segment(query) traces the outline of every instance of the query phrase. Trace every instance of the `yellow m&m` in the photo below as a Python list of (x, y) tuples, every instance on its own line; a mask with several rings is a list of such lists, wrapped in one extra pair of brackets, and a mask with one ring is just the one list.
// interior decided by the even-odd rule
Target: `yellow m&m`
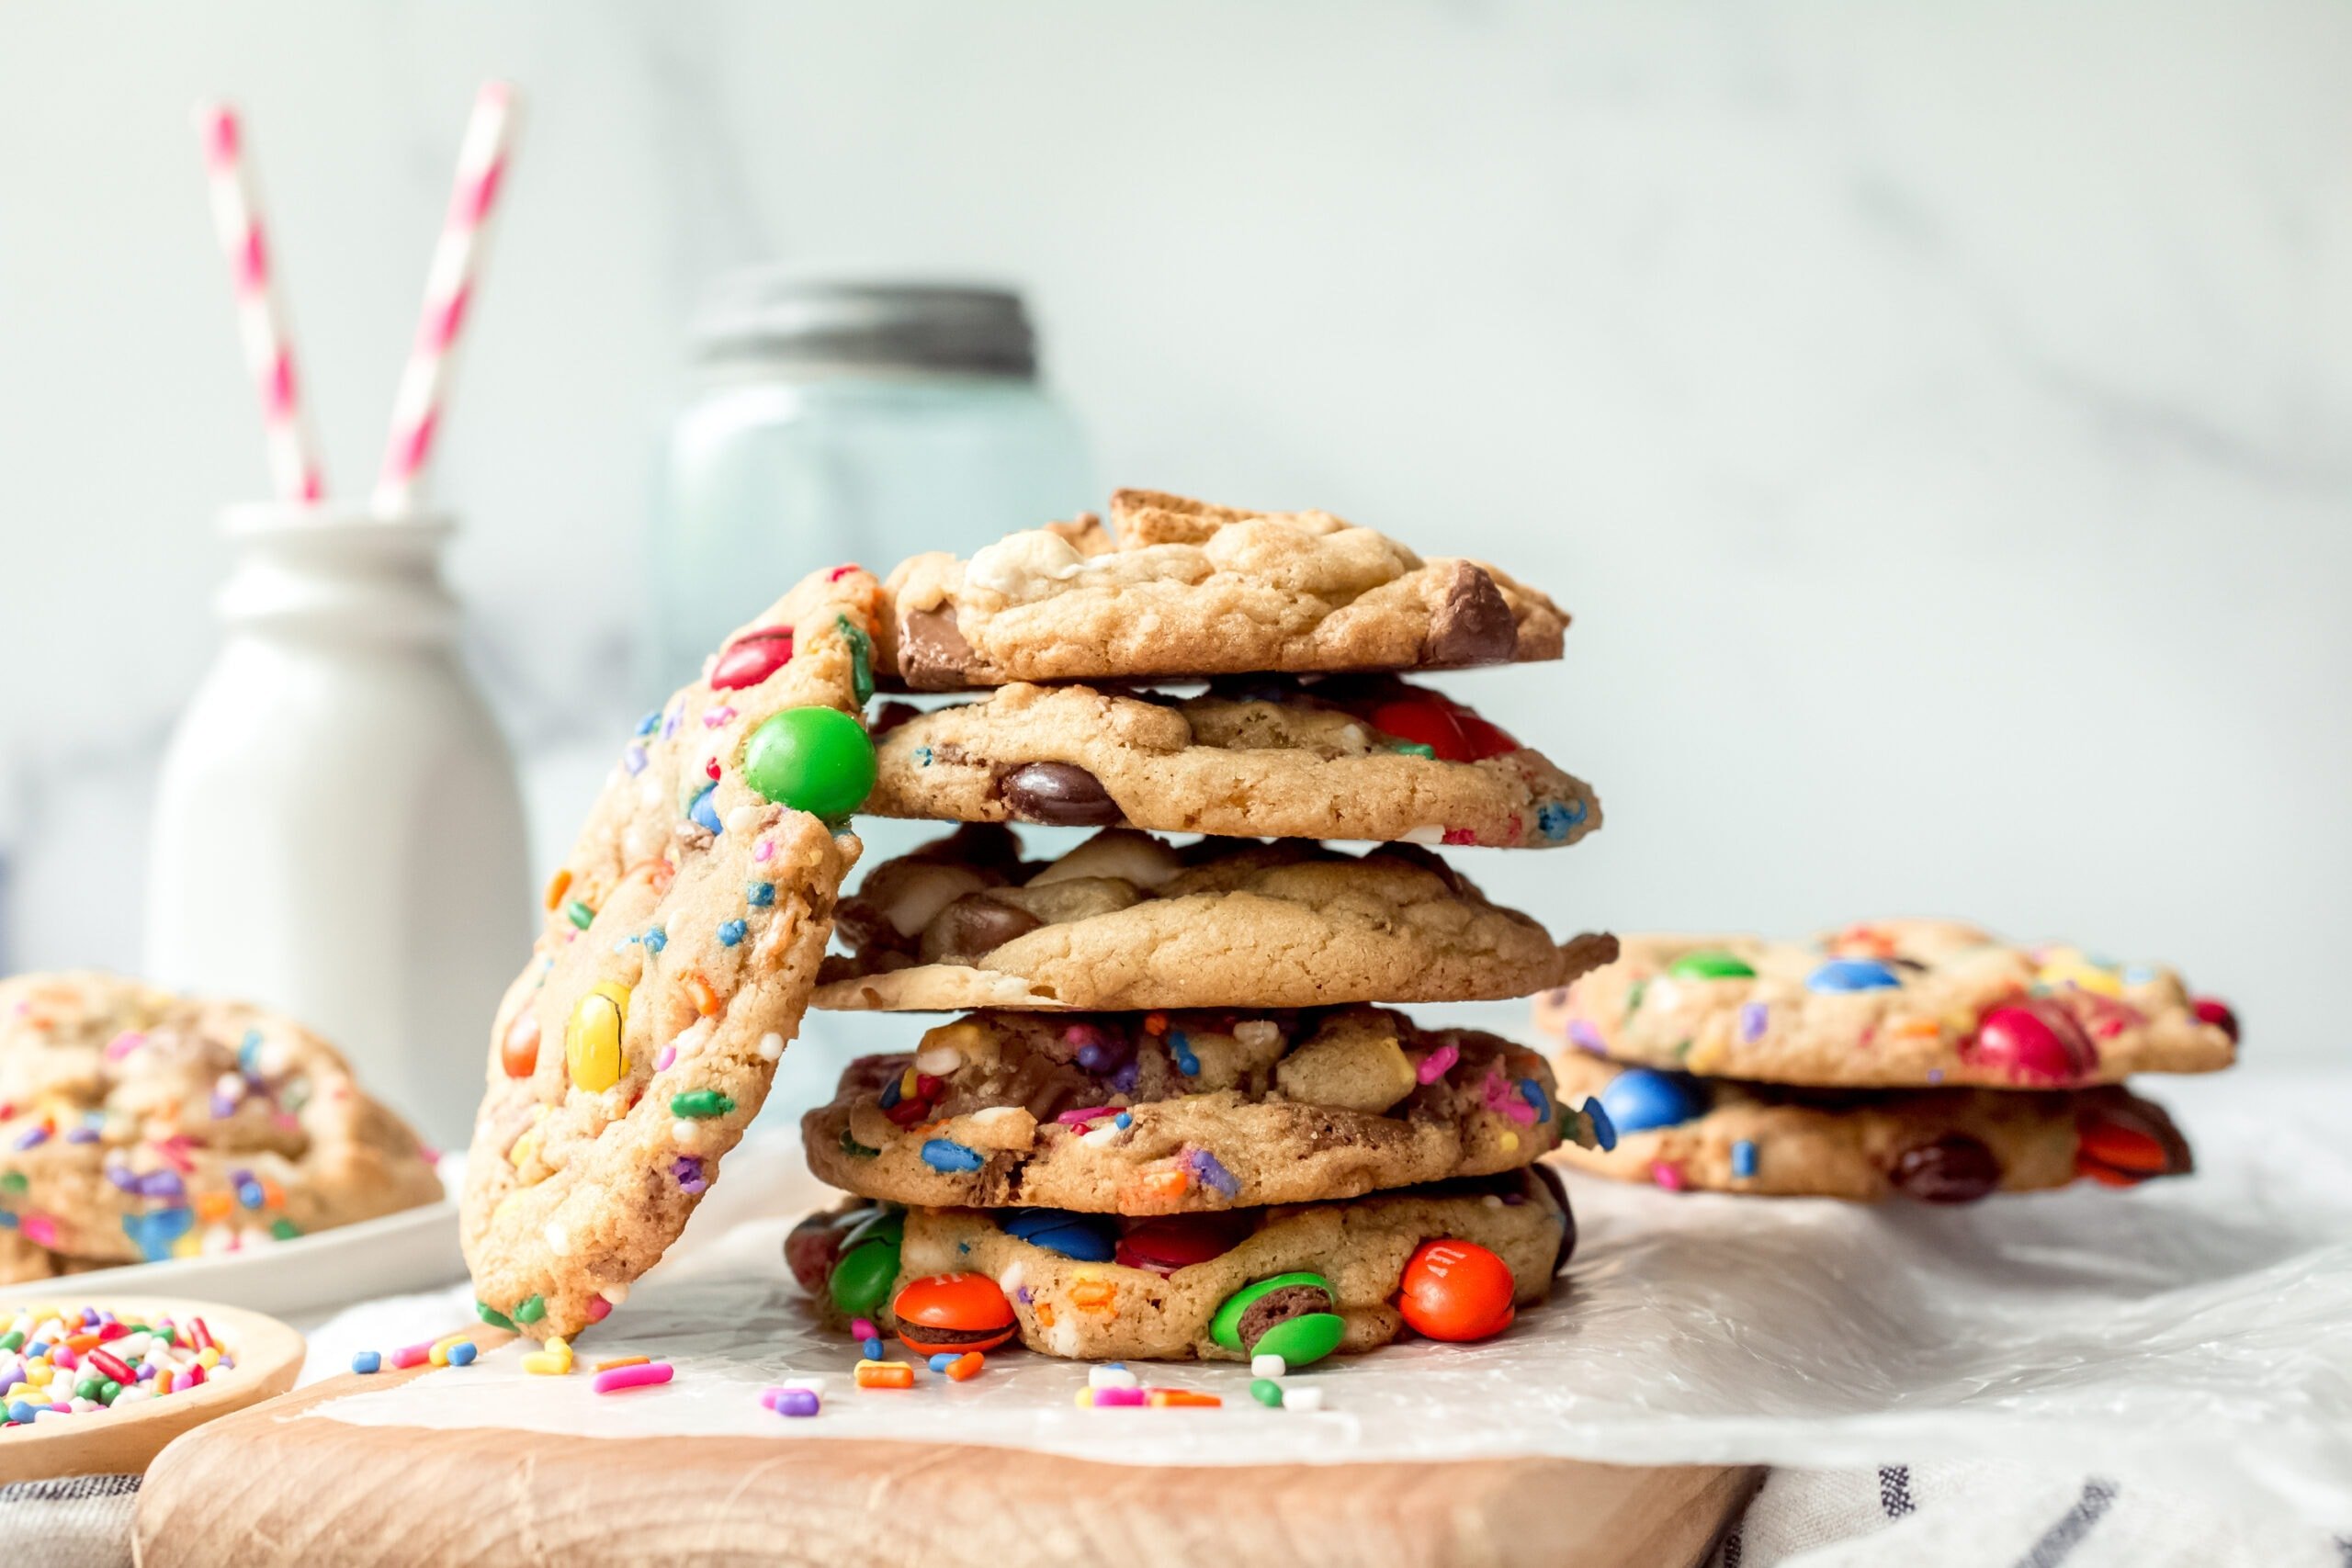
[(576, 1004), (565, 1027), (565, 1057), (571, 1082), (586, 1092), (601, 1093), (617, 1082), (627, 1067), (621, 1039), (630, 996), (630, 988), (616, 982), (600, 982)]

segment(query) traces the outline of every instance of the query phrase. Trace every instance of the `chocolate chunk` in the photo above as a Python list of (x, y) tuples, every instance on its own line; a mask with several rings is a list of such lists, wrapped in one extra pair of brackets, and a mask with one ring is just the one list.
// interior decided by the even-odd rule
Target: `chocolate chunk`
[(1066, 762), (1038, 761), (1013, 767), (998, 779), (998, 792), (1022, 820), (1058, 826), (1108, 826), (1124, 822), (1124, 814), (1097, 778), (1085, 769)]
[(921, 716), (922, 710), (910, 703), (895, 699), (884, 703), (870, 723), (869, 731), (873, 739), (879, 739), (904, 724)]
[(1577, 1237), (1576, 1223), (1563, 1180), (1557, 1172), (1548, 1164), (1539, 1162), (1529, 1168), (1549, 1190), (1562, 1215), (1564, 1224), (1552, 1271), (1555, 1275), (1563, 1269), (1573, 1254)]
[(1510, 608), (1490, 575), (1471, 562), (1451, 562), (1455, 570), (1431, 619), (1425, 653), (1426, 660), (1431, 666), (1464, 666), (1508, 661), (1516, 652), (1519, 631)]
[(930, 610), (903, 613), (899, 625), (897, 655), (899, 673), (910, 688), (917, 690), (953, 690), (963, 684), (978, 656), (960, 630), (952, 604)]
[(1310, 1314), (1334, 1312), (1335, 1301), (1329, 1292), (1313, 1285), (1295, 1284), (1269, 1292), (1253, 1302), (1240, 1315), (1235, 1330), (1243, 1347), (1253, 1349), (1258, 1340), (1281, 1323)]
[(1978, 1201), (1999, 1188), (2001, 1169), (1990, 1148), (1973, 1136), (1954, 1132), (1898, 1154), (1890, 1175), (1895, 1186), (1909, 1197), (1930, 1203), (1962, 1203)]
[(923, 934), (922, 951), (926, 962), (971, 962), (1038, 928), (1045, 922), (1026, 911), (979, 893), (956, 899), (939, 914)]

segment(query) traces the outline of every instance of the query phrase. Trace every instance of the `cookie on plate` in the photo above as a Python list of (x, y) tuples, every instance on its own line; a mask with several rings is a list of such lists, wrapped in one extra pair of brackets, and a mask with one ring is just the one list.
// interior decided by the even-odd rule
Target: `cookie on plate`
[(914, 1054), (860, 1058), (844, 1072), (836, 1100), (807, 1113), (802, 1132), (811, 1170), (828, 1183), (867, 1197), (933, 1206), (1034, 1206), (1131, 1214), (1209, 1211), (1330, 1199), (1526, 1166), (1552, 1149), (1563, 1136), (1594, 1136), (1583, 1116), (1561, 1105), (1543, 1057), (1494, 1035), (1469, 1030), (1421, 1029), (1397, 1011), (1356, 1006), (1321, 1011), (1115, 1014), (980, 1011), (928, 1031)]
[(845, 567), (808, 578), (713, 658), (702, 679), (643, 721), (548, 894), (546, 925), (496, 1015), (464, 1200), (464, 1244), (484, 1320), (539, 1335), (568, 1334), (601, 1317), (672, 1242), (764, 1098), (784, 1045), (794, 1035), (830, 934), (838, 886), (859, 853), (859, 840), (836, 825), (861, 804), (872, 782), (872, 750), (857, 716), (867, 694), (879, 588), (862, 569)]
[(874, 869), (840, 913), (848, 956), (829, 959), (815, 1005), (837, 1010), (952, 1010), (983, 1007), (1102, 1010), (1203, 1008), (1295, 1008), (1372, 1000), (1404, 1002), (1506, 998), (1556, 986), (1614, 955), (1613, 938), (1584, 935), (1562, 949), (1529, 917), (1488, 903), (1467, 880), (1419, 845), (1387, 845), (1355, 858), (1309, 841), (1208, 839), (1181, 849), (1134, 829), (1107, 829), (1052, 863), (1023, 863), (1011, 832), (1000, 826), (969, 826)]
[(1562, 1095), (1596, 1101), (1607, 1128), (1603, 1146), (1565, 1147), (1556, 1157), (1577, 1169), (1659, 1187), (1773, 1196), (1815, 1196), (1868, 1201), (1900, 1196), (1938, 1203), (1969, 1202), (1992, 1194), (2053, 1189), (2082, 1178), (2116, 1187), (2191, 1171), (2189, 1146), (2162, 1108), (2116, 1085), (2070, 1090), (1961, 1089), (1899, 1090), (1811, 1089), (1696, 1077), (1661, 1069), (1623, 1066), (1572, 1049), (1556, 1061)]
[(2162, 966), (2112, 964), (2068, 947), (2020, 948), (1959, 922), (1900, 919), (1851, 926), (1812, 942), (1773, 942), (1743, 936), (1644, 935), (1624, 939), (1620, 959), (1537, 999), (1536, 1026), (1619, 1063), (1680, 1069), (1703, 1076), (1821, 1087), (1922, 1087), (2059, 1088), (2116, 1082), (2135, 1072), (2213, 1072), (2234, 1062), (2238, 1025), (2225, 1004), (2191, 996), (2177, 974)]
[(1446, 668), (1559, 658), (1567, 616), (1546, 597), (1477, 562), (1423, 558), (1392, 539), (1319, 512), (1265, 513), (1129, 489), (1112, 496), (1110, 531), (1094, 518), (1014, 534), (963, 560), (939, 552), (913, 557), (890, 574), (883, 670), (914, 690), (954, 690), (1018, 682)]
[(440, 1201), (445, 1193), (432, 1156), (402, 1120), (361, 1091), (341, 1055), (293, 1021), (247, 1004), (188, 998), (107, 974), (23, 975), (0, 982), (0, 1225), (26, 1247), (86, 1266), (109, 1266), (239, 1250)]
[(1537, 848), (1572, 844), (1600, 824), (1592, 789), (1452, 699), (1385, 674), (1303, 681), (1277, 676), (1219, 680), (1204, 695), (1182, 698), (1069, 686), (1007, 685), (980, 700), (877, 724), (878, 781), (867, 809), (883, 816), (974, 822), (1022, 821), (1067, 826), (1129, 826), (1166, 832)]
[(1507, 1325), (1515, 1308), (1544, 1301), (1574, 1247), (1575, 1227), (1558, 1178), (1543, 1165), (1501, 1175), (1322, 1203), (1126, 1220), (1046, 1209), (911, 1209), (857, 1202), (803, 1222), (786, 1243), (787, 1262), (830, 1321), (866, 1317), (888, 1332), (906, 1332), (892, 1306), (913, 1281), (974, 1274), (996, 1284), (1011, 1319), (991, 1312), (989, 1326), (1046, 1355), (1089, 1359), (1249, 1359), (1253, 1353), (1281, 1353), (1295, 1367), (1331, 1353), (1361, 1354), (1388, 1343), (1408, 1326), (1440, 1328), (1424, 1309), (1398, 1299), (1410, 1273), (1445, 1272), (1468, 1245), (1492, 1257), (1467, 1261), (1508, 1269), (1487, 1321), (1440, 1337), (1480, 1338)]

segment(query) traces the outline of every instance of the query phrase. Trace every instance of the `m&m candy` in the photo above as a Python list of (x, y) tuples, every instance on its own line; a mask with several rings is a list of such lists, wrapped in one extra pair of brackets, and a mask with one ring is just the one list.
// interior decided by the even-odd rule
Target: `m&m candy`
[(736, 690), (759, 684), (791, 660), (794, 650), (794, 635), (791, 627), (767, 627), (748, 633), (725, 649), (714, 665), (709, 683), (715, 690)]
[(2221, 1029), (2234, 1044), (2240, 1041), (2240, 1025), (2233, 1010), (2226, 1003), (2216, 998), (2203, 997), (2194, 999), (2192, 1005), (2195, 1015), (2201, 1022)]
[(829, 819), (845, 817), (862, 806), (875, 784), (876, 766), (872, 744), (858, 720), (831, 707), (809, 706), (787, 709), (773, 715), (753, 730), (744, 751), (743, 773), (752, 787), (769, 801)]
[(566, 1028), (565, 1055), (571, 1082), (588, 1093), (599, 1093), (613, 1087), (628, 1068), (621, 1041), (630, 997), (630, 988), (616, 982), (599, 982), (575, 1005)]
[(1636, 1067), (1625, 1069), (1605, 1086), (1598, 1098), (1615, 1134), (1633, 1133), (1678, 1125), (1694, 1119), (1707, 1108), (1706, 1089), (1686, 1074)]
[(837, 1308), (852, 1317), (864, 1317), (878, 1308), (887, 1298), (899, 1270), (905, 1216), (899, 1211), (879, 1211), (844, 1235), (827, 1288)]
[(1973, 1135), (1954, 1132), (1900, 1152), (1890, 1168), (1890, 1179), (1898, 1190), (1917, 1201), (1943, 1205), (1975, 1201), (1999, 1189), (2002, 1174), (2000, 1165), (1989, 1147)]
[(1515, 1319), (1515, 1284), (1509, 1267), (1492, 1251), (1467, 1242), (1449, 1239), (1424, 1243), (1417, 1249), (1402, 1274), (1397, 1305), (1408, 1325), (1429, 1338), (1456, 1342), (1478, 1340), (1500, 1333)]
[(1667, 971), (1670, 977), (1680, 979), (1749, 978), (1757, 973), (1751, 965), (1729, 952), (1715, 949), (1690, 952), (1676, 959)]
[(1312, 1272), (1295, 1271), (1255, 1281), (1226, 1299), (1211, 1321), (1211, 1339), (1220, 1347), (1246, 1357), (1278, 1354), (1292, 1370), (1311, 1364), (1333, 1353), (1345, 1335), (1345, 1321), (1335, 1313), (1336, 1294), (1327, 1279)]
[(1251, 1230), (1250, 1217), (1229, 1211), (1164, 1215), (1143, 1221), (1130, 1227), (1117, 1243), (1115, 1258), (1118, 1264), (1147, 1269), (1164, 1276), (1184, 1268), (1210, 1260), (1232, 1249)]
[(1017, 1325), (1013, 1310), (997, 1283), (986, 1275), (967, 1272), (921, 1277), (900, 1288), (891, 1306), (899, 1323), (899, 1337), (908, 1348), (922, 1355), (953, 1354), (993, 1348), (1011, 1338)]
[(1848, 993), (1902, 987), (1903, 978), (1894, 967), (1878, 958), (1833, 958), (1815, 968), (1806, 980), (1806, 988), (1818, 993)]
[(1080, 1262), (1108, 1262), (1114, 1258), (1116, 1245), (1104, 1218), (1050, 1209), (1032, 1208), (1012, 1211), (999, 1221), (1002, 1231), (1031, 1244)]
[(511, 1022), (501, 1041), (501, 1065), (507, 1076), (519, 1078), (530, 1077), (536, 1069), (540, 1038), (540, 1030), (534, 1008), (526, 1005)]
[(1973, 1063), (1994, 1067), (2018, 1080), (2055, 1084), (2076, 1082), (2098, 1073), (2099, 1059), (2096, 1045), (2073, 1014), (2052, 999), (2034, 998), (1993, 1008), (1982, 1017), (1974, 1038), (1962, 1046), (1962, 1055)]
[(1437, 760), (1454, 762), (1473, 762), (1521, 750), (1519, 742), (1498, 728), (1436, 693), (1400, 684), (1395, 695), (1363, 705), (1363, 714), (1376, 728), (1407, 743), (1430, 747)]

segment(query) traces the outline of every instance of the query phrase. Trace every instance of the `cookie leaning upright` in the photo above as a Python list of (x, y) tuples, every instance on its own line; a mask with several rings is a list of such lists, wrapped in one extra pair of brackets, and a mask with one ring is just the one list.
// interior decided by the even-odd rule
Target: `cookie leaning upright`
[(698, 681), (643, 721), (548, 893), (546, 926), (497, 1013), (464, 1196), (464, 1243), (483, 1318), (538, 1334), (567, 1334), (602, 1317), (673, 1239), (765, 1096), (783, 1047), (796, 1032), (831, 931), (836, 891), (860, 852), (859, 840), (840, 826), (873, 783), (873, 754), (858, 716), (869, 693), (879, 587), (861, 568), (845, 567), (811, 576), (727, 643)]
[(1266, 513), (1124, 489), (1112, 496), (1110, 532), (1092, 517), (1012, 535), (963, 560), (940, 553), (917, 556), (891, 572), (880, 661), (884, 671), (914, 690), (941, 691), (1042, 681), (1439, 669), (1558, 659), (1568, 617), (1552, 601), (1479, 562), (1424, 558), (1396, 541), (1319, 511)]

